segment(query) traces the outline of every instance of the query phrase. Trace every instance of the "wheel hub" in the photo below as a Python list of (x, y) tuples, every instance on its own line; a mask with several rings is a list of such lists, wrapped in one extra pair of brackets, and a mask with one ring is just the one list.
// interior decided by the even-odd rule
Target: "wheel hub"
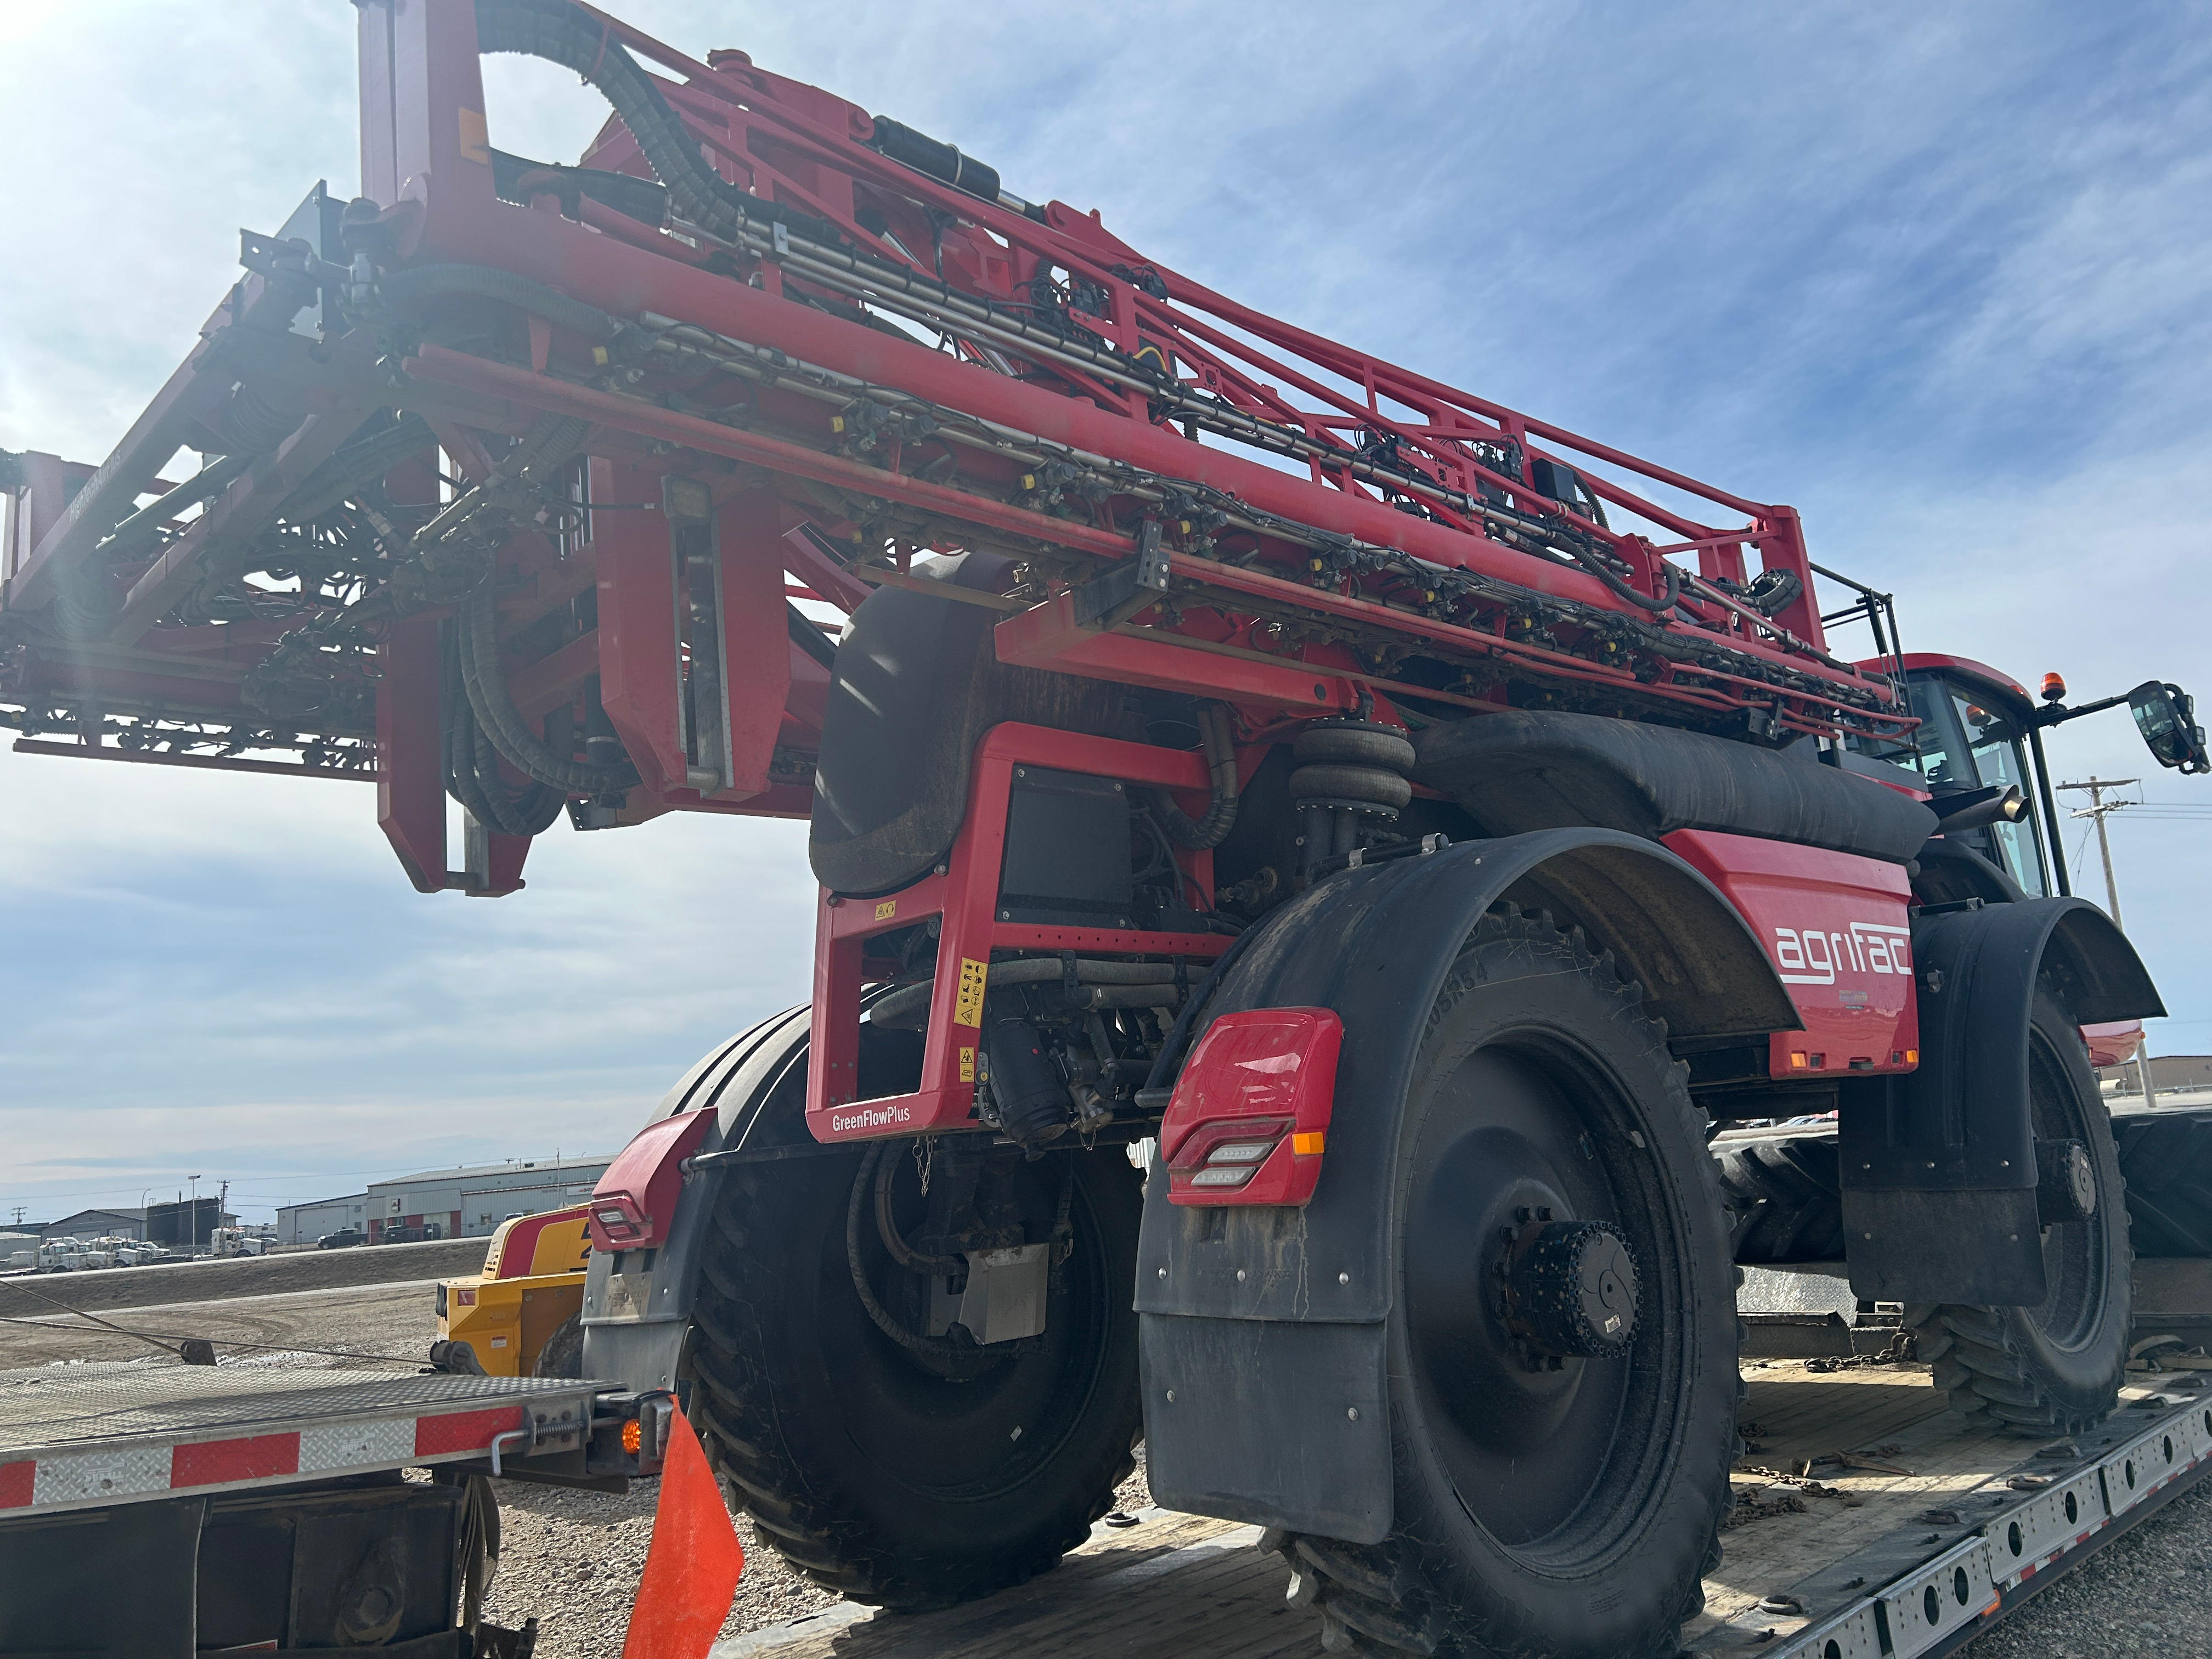
[(1638, 1277), (1626, 1242), (1619, 1231), (1602, 1221), (1556, 1221), (1548, 1208), (1528, 1215), (1513, 1238), (1503, 1264), (1506, 1323), (1527, 1351), (1530, 1369), (1559, 1370), (1567, 1358), (1615, 1358), (1626, 1355), (1635, 1334), (1638, 1299)]
[(2097, 1199), (2097, 1174), (2086, 1146), (2077, 1139), (2039, 1139), (2035, 1145), (2039, 1179), (2038, 1204), (2040, 1222), (2045, 1226), (2087, 1220), (2095, 1213)]

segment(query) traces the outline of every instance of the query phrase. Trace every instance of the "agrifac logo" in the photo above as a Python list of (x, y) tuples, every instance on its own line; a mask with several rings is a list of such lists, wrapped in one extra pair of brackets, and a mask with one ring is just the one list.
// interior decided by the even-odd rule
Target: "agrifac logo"
[(1912, 971), (1909, 951), (1909, 929), (1904, 927), (1854, 921), (1846, 933), (1776, 927), (1774, 950), (1782, 980), (1788, 984), (1834, 984), (1839, 971), (1909, 976)]

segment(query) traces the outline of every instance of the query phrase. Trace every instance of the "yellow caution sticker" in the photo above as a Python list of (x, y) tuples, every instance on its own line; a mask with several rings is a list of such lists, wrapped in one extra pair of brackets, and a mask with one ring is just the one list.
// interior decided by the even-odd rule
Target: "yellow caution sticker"
[(975, 1048), (972, 1046), (963, 1046), (958, 1048), (958, 1080), (963, 1083), (973, 1083), (975, 1079)]
[(892, 919), (896, 913), (896, 901), (893, 899), (879, 902), (874, 908), (874, 919), (879, 921)]
[(963, 958), (960, 963), (960, 974), (953, 1018), (955, 1024), (980, 1028), (988, 968), (985, 962)]
[(485, 114), (481, 111), (462, 108), (459, 110), (459, 149), (462, 159), (489, 165), (491, 161)]

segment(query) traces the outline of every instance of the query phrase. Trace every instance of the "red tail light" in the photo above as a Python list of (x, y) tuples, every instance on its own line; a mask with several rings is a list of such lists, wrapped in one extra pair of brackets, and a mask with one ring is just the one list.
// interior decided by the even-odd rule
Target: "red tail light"
[(1222, 1016), (1208, 1028), (1179, 1075), (1160, 1133), (1173, 1204), (1303, 1206), (1317, 1183), (1332, 1108), (1342, 1025), (1333, 1011), (1319, 1008), (1249, 1010)]
[(712, 1108), (661, 1119), (640, 1133), (613, 1160), (595, 1186), (589, 1205), (588, 1231), (596, 1250), (609, 1253), (654, 1247), (666, 1238), (682, 1185), (681, 1163), (694, 1152), (715, 1114)]

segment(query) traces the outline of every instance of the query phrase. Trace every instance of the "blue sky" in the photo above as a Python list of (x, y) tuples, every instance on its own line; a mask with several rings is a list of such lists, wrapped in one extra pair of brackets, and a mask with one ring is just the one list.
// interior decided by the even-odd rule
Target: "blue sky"
[[(1146, 253), (1255, 306), (1751, 495), (1799, 507), (1817, 559), (1899, 592), (1907, 645), (1983, 658), (2027, 680), (2054, 666), (2085, 696), (2161, 674), (2212, 696), (2208, 276), (2212, 253), (2212, 5), (1261, 5), (1134, 3), (1097, 15), (923, 3), (768, 8), (632, 0), (624, 15), (695, 54), (725, 45), (954, 143), (999, 167), (1014, 191), (1090, 208)], [(1, 753), (0, 1220), (228, 1176), (246, 1214), (415, 1167), (617, 1146), (669, 1083), (721, 1034), (805, 995), (811, 896), (796, 826), (682, 818), (617, 835), (544, 836), (525, 893), (497, 902), (414, 896), (386, 850), (361, 787), (80, 765)], [(234, 277), (238, 226), (272, 228), (319, 176), (355, 188), (351, 5), (14, 4), (0, 11), (0, 105), (37, 147), (9, 180), (10, 257), (0, 269), (0, 447), (103, 457)], [(2126, 919), (2175, 1016), (2154, 1032), (2159, 1052), (2212, 1050), (2203, 862), (2212, 823), (2119, 817), (2115, 830)], [(550, 66), (499, 58), (487, 75), (493, 143), (551, 160), (574, 155), (600, 117), (593, 95)], [(2142, 776), (2152, 799), (2212, 804), (2212, 788), (2150, 768), (2121, 715), (2055, 733), (2061, 775)]]

